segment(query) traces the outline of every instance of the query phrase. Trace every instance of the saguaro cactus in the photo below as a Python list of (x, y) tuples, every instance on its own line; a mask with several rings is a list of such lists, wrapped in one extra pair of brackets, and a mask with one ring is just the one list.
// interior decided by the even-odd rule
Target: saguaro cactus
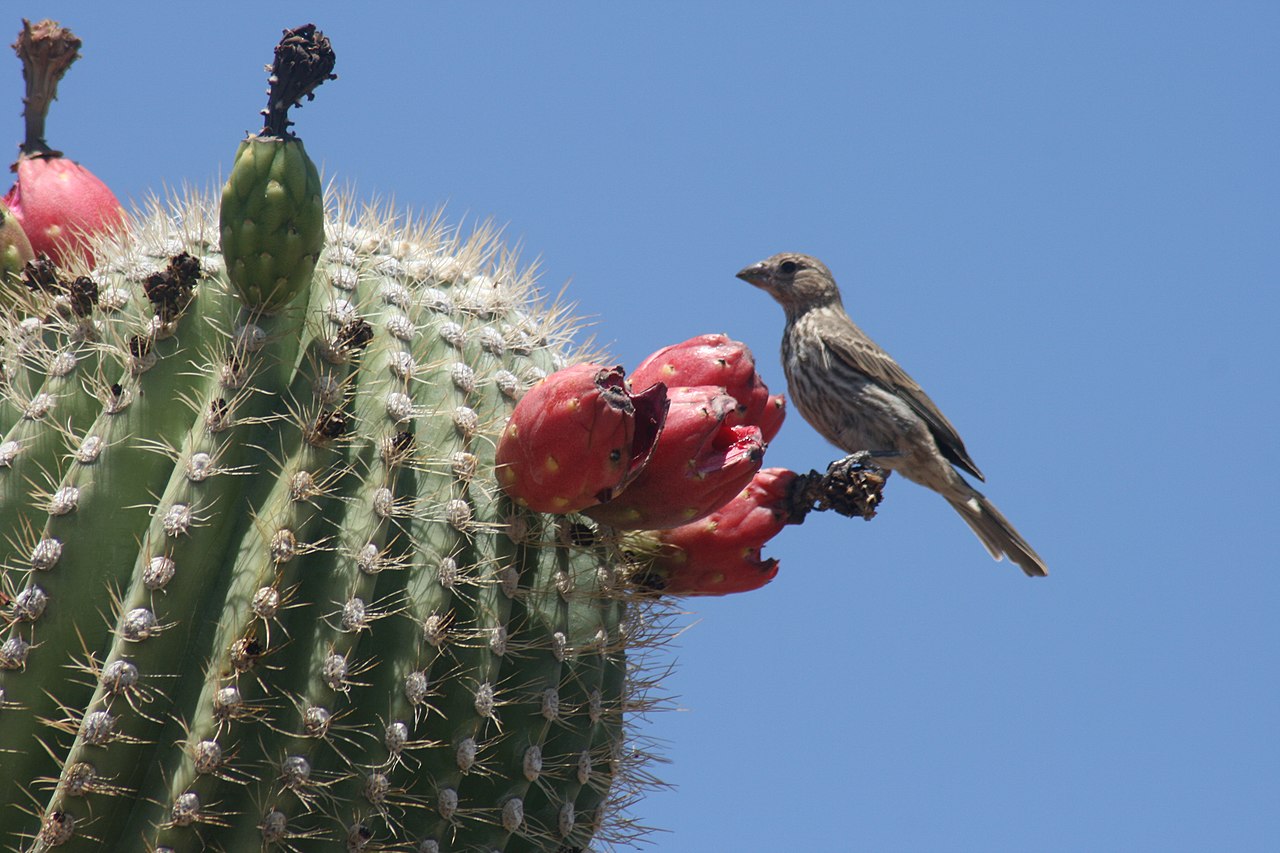
[(3, 316), (5, 433), (0, 441), (0, 792), (12, 792), (0, 816), (4, 845), (27, 849), (193, 850), (216, 849), (579, 850), (631, 831), (620, 809), (636, 791), (640, 752), (627, 744), (625, 714), (642, 700), (633, 651), (644, 644), (645, 622), (619, 582), (622, 553), (589, 519), (532, 514), (504, 496), (494, 476), (495, 441), (523, 390), (574, 356), (564, 312), (535, 300), (530, 277), (484, 231), (462, 242), (438, 221), (399, 225), (385, 210), (315, 219), (314, 167), (270, 142), (283, 169), (241, 152), (220, 209), (203, 196), (150, 210), (125, 234), (104, 236), (93, 248), (94, 268), (26, 268), (27, 292)]

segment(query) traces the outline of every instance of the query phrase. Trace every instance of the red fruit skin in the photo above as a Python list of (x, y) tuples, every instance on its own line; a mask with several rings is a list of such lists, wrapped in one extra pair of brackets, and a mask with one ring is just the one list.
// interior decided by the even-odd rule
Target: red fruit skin
[(632, 383), (662, 381), (670, 387), (712, 385), (722, 386), (732, 396), (738, 398), (740, 392), (749, 391), (754, 385), (755, 366), (751, 352), (745, 345), (719, 333), (697, 335), (685, 341), (667, 346), (653, 353), (641, 362), (632, 372)]
[(124, 211), (116, 197), (106, 185), (86, 168), (64, 157), (24, 157), (16, 163), (17, 181), (3, 199), (21, 225), (37, 255), (44, 253), (61, 267), (76, 257), (92, 263), (92, 255), (87, 246), (89, 237), (123, 226)]
[(744, 488), (763, 463), (764, 445), (758, 426), (728, 424), (726, 418), (738, 405), (721, 387), (699, 386), (668, 388), (669, 409), (665, 423), (649, 461), (633, 482), (610, 501), (591, 508), (585, 513), (604, 524), (627, 530), (655, 530), (685, 525), (716, 510)]
[(787, 524), (783, 502), (796, 474), (783, 468), (767, 468), (758, 472), (747, 487), (728, 503), (701, 521), (657, 533), (660, 546), (653, 568), (663, 577), (662, 585), (664, 592), (686, 595), (720, 595), (757, 589), (768, 583), (778, 574), (777, 559), (761, 559), (762, 546)]
[(754, 357), (746, 345), (723, 334), (715, 333), (701, 335), (661, 349), (647, 357), (632, 373), (631, 381), (639, 387), (658, 381), (664, 382), (669, 388), (683, 386), (720, 386), (738, 402), (737, 410), (726, 419), (729, 424), (758, 424), (765, 415), (771, 398), (767, 387), (756, 371)]
[(768, 397), (763, 411), (758, 421), (765, 443), (771, 443), (781, 428), (786, 414), (786, 402), (783, 394), (775, 394)]
[(622, 367), (607, 368), (596, 364), (578, 364), (551, 374), (521, 398), (500, 438), (496, 454), (497, 475), (500, 485), (516, 502), (538, 512), (572, 513), (609, 499), (634, 476), (652, 451), (665, 409), (665, 387), (652, 388), (640, 395), (630, 395), (626, 390)]

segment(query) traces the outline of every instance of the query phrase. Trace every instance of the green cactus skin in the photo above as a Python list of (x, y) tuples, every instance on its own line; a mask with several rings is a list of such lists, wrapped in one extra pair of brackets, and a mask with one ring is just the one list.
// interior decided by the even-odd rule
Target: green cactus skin
[[(492, 472), (495, 440), (522, 389), (574, 356), (564, 313), (533, 300), (530, 279), (484, 230), (462, 244), (437, 221), (396, 228), (386, 210), (330, 219), (328, 246), (290, 301), (251, 302), (217, 248), (219, 229), (208, 200), (191, 199), (141, 218), (132, 232), (96, 249), (100, 302), (87, 317), (76, 317), (49, 294), (33, 294), (4, 318), (5, 353), (21, 352), (37, 392), (6, 387), (4, 405), (22, 413), (37, 393), (53, 402), (42, 417), (18, 417), (0, 457), (0, 515), (5, 531), (0, 632), (0, 792), (0, 843), (21, 850), (243, 850), (572, 851), (627, 841), (639, 831), (624, 810), (648, 780), (628, 731), (629, 713), (649, 707), (650, 685), (639, 665), (666, 623), (622, 582), (629, 570), (616, 544), (584, 518), (533, 515), (505, 499)], [(200, 264), (190, 300), (158, 319), (143, 284), (184, 252)]]

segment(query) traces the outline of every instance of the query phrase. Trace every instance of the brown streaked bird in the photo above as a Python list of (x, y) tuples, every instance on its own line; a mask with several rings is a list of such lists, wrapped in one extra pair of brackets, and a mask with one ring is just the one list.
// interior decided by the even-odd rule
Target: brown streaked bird
[(792, 402), (804, 418), (829, 441), (849, 454), (867, 453), (875, 463), (943, 495), (966, 522), (997, 561), (1007, 556), (1029, 576), (1047, 576), (1045, 563), (992, 503), (961, 476), (957, 467), (984, 481), (983, 475), (968, 454), (956, 430), (916, 382), (854, 323), (843, 307), (840, 291), (829, 269), (818, 259), (799, 253), (780, 253), (739, 271), (736, 276), (769, 293), (783, 308), (787, 318), (780, 352)]

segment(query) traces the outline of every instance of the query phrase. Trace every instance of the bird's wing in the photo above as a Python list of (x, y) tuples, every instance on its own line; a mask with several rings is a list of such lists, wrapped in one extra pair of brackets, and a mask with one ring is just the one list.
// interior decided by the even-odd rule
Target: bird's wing
[(859, 336), (826, 337), (825, 342), (832, 356), (866, 375), (873, 381), (901, 397), (927, 424), (944, 458), (981, 480), (985, 478), (968, 454), (958, 433), (920, 386), (881, 348), (859, 331)]

